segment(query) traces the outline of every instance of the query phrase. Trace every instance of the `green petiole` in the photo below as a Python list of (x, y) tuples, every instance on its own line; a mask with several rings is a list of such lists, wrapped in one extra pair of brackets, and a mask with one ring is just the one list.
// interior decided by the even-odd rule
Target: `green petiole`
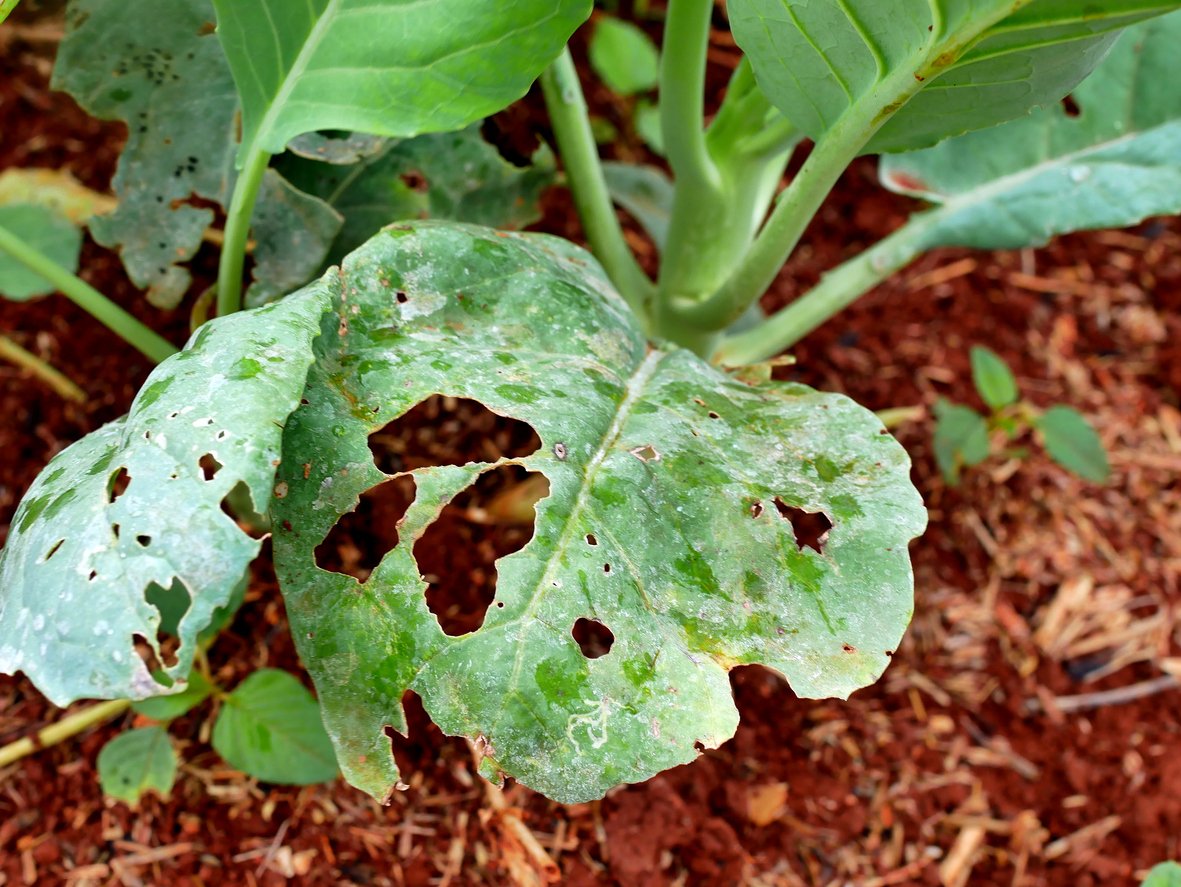
[(76, 275), (68, 271), (5, 228), (0, 225), (0, 249), (10, 254), (30, 270), (49, 281), (69, 299), (141, 352), (158, 363), (178, 352), (174, 346)]

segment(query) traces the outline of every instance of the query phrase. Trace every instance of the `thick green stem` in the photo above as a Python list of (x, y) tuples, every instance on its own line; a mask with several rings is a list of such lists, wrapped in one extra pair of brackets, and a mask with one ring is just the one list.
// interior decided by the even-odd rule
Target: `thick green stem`
[(680, 190), (682, 183), (688, 187), (721, 189), (722, 182), (707, 148), (704, 124), (704, 93), (706, 64), (713, 0), (670, 0), (665, 25), (659, 82), (661, 127), (669, 163)]
[(48, 281), (69, 299), (154, 361), (160, 362), (178, 351), (167, 341), (78, 277), (0, 225), (0, 249), (10, 254), (23, 265)]
[(636, 314), (646, 323), (654, 285), (641, 268), (627, 244), (607, 188), (578, 74), (569, 51), (565, 50), (541, 77), (544, 96), (571, 192), (591, 249), (612, 281)]
[(605, 181), (577, 71), (568, 50), (564, 52), (541, 77), (543, 92), (574, 201), (592, 250), (632, 309), (646, 322), (654, 285), (640, 267), (626, 242)]
[(89, 706), (45, 727), (32, 736), (24, 737), (0, 748), (0, 768), (9, 765), (43, 748), (54, 745), (72, 737), (90, 728), (111, 720), (128, 709), (131, 704), (130, 700), (116, 699)]
[(675, 181), (674, 203), (666, 246), (662, 258), (655, 326), (657, 333), (703, 353), (717, 340), (716, 328), (709, 328), (681, 315), (681, 307), (702, 302), (725, 283), (733, 267), (749, 249), (798, 137), (785, 121), (768, 120), (777, 116), (757, 87), (749, 63), (742, 63), (733, 75), (721, 108), (707, 132), (703, 122), (704, 76), (712, 3), (695, 0), (681, 0), (670, 4), (661, 74), (662, 121)]
[(0, 24), (4, 21), (16, 6), (19, 0), (0, 0)]
[(87, 395), (79, 386), (59, 371), (6, 336), (0, 336), (0, 357), (7, 360), (32, 374), (64, 399), (77, 403), (84, 403)]
[(258, 148), (253, 148), (247, 155), (245, 164), (235, 184), (230, 206), (228, 210), (218, 274), (217, 314), (222, 317), (235, 312), (242, 308), (242, 279), (251, 219), (257, 198), (271, 155)]
[(714, 356), (715, 361), (725, 365), (738, 366), (767, 360), (795, 343), (881, 282), (908, 264), (927, 248), (927, 234), (935, 223), (936, 212), (916, 216), (903, 227), (874, 246), (826, 274), (817, 286), (751, 330), (725, 339)]
[(767, 290), (794, 249), (807, 226), (838, 178), (874, 131), (860, 120), (845, 120), (822, 138), (800, 171), (780, 197), (770, 217), (737, 269), (714, 294), (704, 301), (679, 305), (679, 312), (687, 321), (711, 329), (722, 329), (733, 323)]

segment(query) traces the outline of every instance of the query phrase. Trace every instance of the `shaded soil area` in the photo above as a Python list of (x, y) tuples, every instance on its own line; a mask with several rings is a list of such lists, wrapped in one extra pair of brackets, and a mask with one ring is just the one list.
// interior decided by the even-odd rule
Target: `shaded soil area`
[[(497, 801), (484, 789), (465, 742), (440, 735), (414, 698), (408, 700), (411, 735), (394, 743), (408, 788), (384, 808), (342, 782), (295, 790), (256, 783), (227, 768), (210, 749), (208, 708), (172, 725), (184, 766), (171, 800), (149, 798), (136, 810), (100, 798), (93, 763), (103, 743), (135, 719), (131, 715), (0, 771), (0, 884), (485, 884), (656, 885), (1127, 884), (1155, 862), (1181, 854), (1181, 693), (1174, 689), (1120, 703), (1098, 692), (1135, 689), (1181, 666), (1177, 616), (1181, 587), (1181, 223), (1162, 219), (1131, 230), (1062, 237), (1046, 249), (992, 254), (945, 251), (926, 257), (801, 343), (783, 376), (847, 394), (871, 408), (922, 407), (895, 432), (914, 458), (914, 478), (930, 508), (931, 526), (915, 546), (916, 620), (882, 681), (845, 702), (799, 700), (779, 677), (759, 668), (736, 669), (732, 682), (743, 721), (734, 739), (690, 764), (591, 804), (564, 807), (514, 785)], [(0, 371), (0, 540), (24, 489), (54, 452), (125, 410), (150, 367), (145, 360), (59, 296), (23, 304), (0, 302), (0, 330), (51, 362), (85, 388), (89, 401), (75, 408), (5, 364)], [(1072, 479), (1033, 448), (1027, 459), (992, 459), (950, 490), (932, 463), (930, 408), (939, 395), (982, 408), (971, 386), (967, 349), (984, 344), (1004, 356), (1034, 404), (1069, 403), (1092, 417), (1111, 455), (1113, 479), (1102, 487)], [(65, 97), (47, 91), (48, 66), (35, 45), (0, 44), (0, 165), (66, 168), (91, 187), (108, 187), (121, 128), (92, 122)], [(824, 270), (897, 227), (913, 205), (877, 188), (872, 161), (859, 161), (844, 177), (766, 302), (771, 309), (807, 289)], [(262, 664), (299, 670), (273, 575), (259, 566), (239, 618), (211, 651), (211, 669), (229, 687)], [(428, 557), (486, 597), (491, 561), (502, 547), (483, 524), (460, 516)], [(500, 431), (435, 441), (443, 426), (472, 427), (471, 405), (443, 402), (405, 425), (406, 440), (435, 458), (473, 455)], [(178, 343), (187, 334), (184, 310), (168, 316), (146, 306), (123, 276), (117, 257), (87, 242), (82, 275)], [(0, 678), (0, 744), (60, 717), (24, 679)], [(566, 197), (557, 191), (547, 198), (544, 230), (579, 236)], [(595, 94), (594, 106), (614, 114), (609, 97)], [(361, 550), (367, 542), (360, 534), (339, 544)], [(723, 69), (729, 49), (714, 47)]]

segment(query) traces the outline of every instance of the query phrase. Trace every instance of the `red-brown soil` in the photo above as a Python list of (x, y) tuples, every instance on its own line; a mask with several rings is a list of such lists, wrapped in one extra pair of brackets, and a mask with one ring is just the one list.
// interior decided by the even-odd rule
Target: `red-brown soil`
[[(296, 790), (257, 784), (228, 769), (209, 748), (207, 709), (172, 725), (185, 765), (171, 800), (148, 799), (136, 810), (100, 798), (93, 765), (99, 749), (131, 716), (0, 770), (0, 884), (540, 884), (541, 866), (524, 851), (511, 822), (515, 809), (570, 885), (1123, 885), (1159, 860), (1181, 855), (1181, 692), (1175, 689), (1125, 704), (1074, 705), (1067, 697), (1130, 687), (1181, 664), (1176, 616), (1181, 591), (1181, 223), (1164, 219), (1128, 232), (1075, 235), (1024, 253), (943, 252), (925, 258), (799, 345), (789, 377), (849, 394), (872, 409), (931, 404), (940, 395), (980, 407), (968, 377), (968, 346), (986, 344), (1011, 363), (1027, 396), (1038, 405), (1066, 402), (1092, 416), (1111, 454), (1113, 477), (1105, 487), (1078, 482), (1035, 451), (1025, 460), (993, 460), (949, 490), (932, 465), (930, 412), (896, 429), (915, 462), (914, 477), (930, 508), (931, 528), (912, 548), (916, 574), (916, 620), (882, 681), (846, 702), (799, 700), (777, 676), (757, 668), (739, 669), (732, 680), (743, 721), (734, 739), (695, 762), (591, 804), (564, 808), (518, 786), (506, 791), (507, 813), (489, 801), (463, 741), (443, 737), (411, 699), (411, 737), (395, 744), (408, 788), (386, 809), (342, 783)], [(10, 367), (0, 365), (0, 541), (25, 486), (56, 451), (124, 410), (150, 367), (145, 360), (59, 296), (24, 304), (0, 302), (0, 330), (52, 362), (87, 390), (88, 403), (76, 408)], [(67, 98), (47, 92), (45, 48), (19, 42), (0, 44), (0, 166), (64, 167), (93, 188), (107, 188), (121, 136), (119, 127), (90, 122)], [(877, 189), (872, 162), (861, 161), (845, 176), (766, 303), (772, 308), (804, 290), (825, 270), (900, 224), (911, 204)], [(211, 651), (214, 672), (228, 687), (262, 664), (299, 670), (273, 577), (260, 567), (238, 620)], [(186, 335), (186, 318), (149, 309), (124, 278), (116, 256), (87, 243), (82, 275), (179, 343)], [(0, 677), (0, 744), (59, 717), (26, 680)], [(456, 576), (486, 570), (489, 544), (477, 526), (464, 525), (441, 554)], [(565, 197), (548, 198), (544, 229), (578, 236)]]

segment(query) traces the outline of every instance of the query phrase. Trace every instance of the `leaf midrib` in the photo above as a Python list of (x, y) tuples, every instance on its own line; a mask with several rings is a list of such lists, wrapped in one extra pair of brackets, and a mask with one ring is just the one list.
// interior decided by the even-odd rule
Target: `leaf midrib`
[(322, 13), (309, 33), (271, 101), (254, 135), (250, 147), (252, 151), (261, 143), (265, 143), (277, 120), (320, 45), (335, 18), (342, 0), (329, 0)]

